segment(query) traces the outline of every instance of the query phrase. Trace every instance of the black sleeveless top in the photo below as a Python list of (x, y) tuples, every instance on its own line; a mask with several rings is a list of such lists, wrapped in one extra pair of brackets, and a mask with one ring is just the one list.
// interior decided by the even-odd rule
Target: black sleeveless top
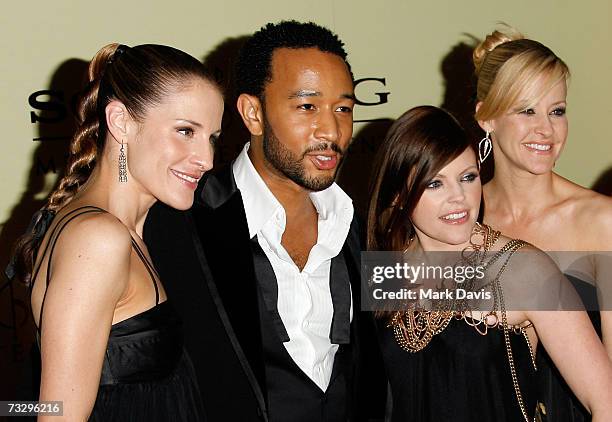
[[(205, 419), (199, 391), (195, 380), (194, 371), (190, 361), (183, 349), (183, 336), (181, 322), (168, 300), (159, 304), (159, 290), (154, 276), (155, 270), (133, 238), (132, 246), (150, 274), (155, 289), (156, 299), (155, 306), (143, 312), (112, 325), (104, 358), (97, 397), (89, 421), (200, 421)], [(51, 259), (58, 237), (69, 222), (83, 214), (107, 212), (101, 208), (87, 206), (77, 208), (64, 216), (58, 223), (51, 234), (43, 255), (44, 256), (50, 246), (46, 281), (48, 286)], [(34, 281), (38, 270), (31, 277)]]
[[(502, 328), (489, 329), (486, 335), (481, 334), (466, 322), (453, 317), (445, 330), (434, 336), (424, 349), (411, 354), (399, 346), (386, 319), (377, 321), (382, 354), (390, 384), (393, 404), (391, 421), (430, 422), (519, 422), (524, 420), (516, 395)], [(529, 420), (533, 420), (536, 406), (536, 376), (528, 343), (522, 334), (511, 331), (510, 339), (517, 379)]]

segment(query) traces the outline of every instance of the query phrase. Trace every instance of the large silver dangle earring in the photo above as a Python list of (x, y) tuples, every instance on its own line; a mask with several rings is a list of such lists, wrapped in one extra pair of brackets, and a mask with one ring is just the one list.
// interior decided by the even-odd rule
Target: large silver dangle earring
[(478, 149), (479, 159), (480, 163), (483, 163), (490, 154), (492, 150), (492, 142), (490, 138), (490, 134), (489, 131), (486, 131), (486, 135), (483, 139), (482, 138), (478, 144)]
[(122, 138), (121, 145), (119, 155), (118, 163), (119, 173), (119, 182), (122, 183), (126, 183), (127, 181), (127, 162), (125, 150), (125, 145)]

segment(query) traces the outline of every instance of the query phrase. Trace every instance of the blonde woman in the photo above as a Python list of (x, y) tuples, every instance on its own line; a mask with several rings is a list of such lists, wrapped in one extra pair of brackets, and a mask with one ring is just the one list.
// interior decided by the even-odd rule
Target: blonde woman
[[(506, 32), (494, 31), (474, 50), (474, 62), (478, 78), (477, 93), (476, 118), (486, 135), (479, 145), (480, 160), (485, 160), (490, 152), (495, 166), (493, 178), (483, 187), (484, 207), (484, 223), (492, 225), (511, 237), (521, 238), (548, 252), (575, 286), (590, 314), (595, 329), (602, 338), (608, 354), (612, 357), (612, 316), (611, 312), (612, 282), (610, 278), (612, 271), (610, 252), (612, 248), (612, 200), (580, 186), (555, 173), (553, 169), (567, 139), (568, 128), (566, 95), (569, 72), (567, 65), (547, 47), (536, 41), (525, 38), (509, 27)], [(581, 421), (591, 419), (564, 381), (547, 354), (541, 349), (538, 353), (538, 367), (543, 383), (541, 397), (543, 402), (542, 413), (553, 421)]]

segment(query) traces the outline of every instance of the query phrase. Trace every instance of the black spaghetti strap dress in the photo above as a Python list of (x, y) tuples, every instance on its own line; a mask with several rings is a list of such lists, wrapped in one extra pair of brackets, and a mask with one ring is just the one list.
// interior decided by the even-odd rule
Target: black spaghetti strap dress
[[(143, 312), (112, 325), (103, 364), (97, 397), (89, 421), (205, 421), (204, 411), (192, 365), (183, 347), (183, 336), (181, 322), (177, 314), (168, 301), (159, 303), (159, 291), (154, 276), (155, 270), (132, 237), (132, 246), (150, 274), (156, 293), (155, 306)], [(48, 242), (50, 246), (49, 266), (54, 247), (61, 232), (71, 220), (83, 214), (95, 212), (107, 212), (99, 208), (88, 206), (78, 208), (65, 215), (55, 228)]]

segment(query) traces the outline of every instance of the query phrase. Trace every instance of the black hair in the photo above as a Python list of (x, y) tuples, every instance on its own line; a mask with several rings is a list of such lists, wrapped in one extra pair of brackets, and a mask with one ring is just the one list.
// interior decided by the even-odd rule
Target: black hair
[(304, 48), (316, 48), (323, 52), (333, 53), (343, 59), (347, 66), (352, 78), (353, 77), (343, 42), (330, 30), (312, 22), (303, 23), (292, 20), (276, 23), (269, 23), (253, 34), (245, 43), (241, 49), (236, 66), (236, 86), (239, 94), (245, 93), (263, 99), (265, 84), (271, 80), (272, 74), (271, 64), (273, 54), (276, 49), (283, 48), (299, 49)]

